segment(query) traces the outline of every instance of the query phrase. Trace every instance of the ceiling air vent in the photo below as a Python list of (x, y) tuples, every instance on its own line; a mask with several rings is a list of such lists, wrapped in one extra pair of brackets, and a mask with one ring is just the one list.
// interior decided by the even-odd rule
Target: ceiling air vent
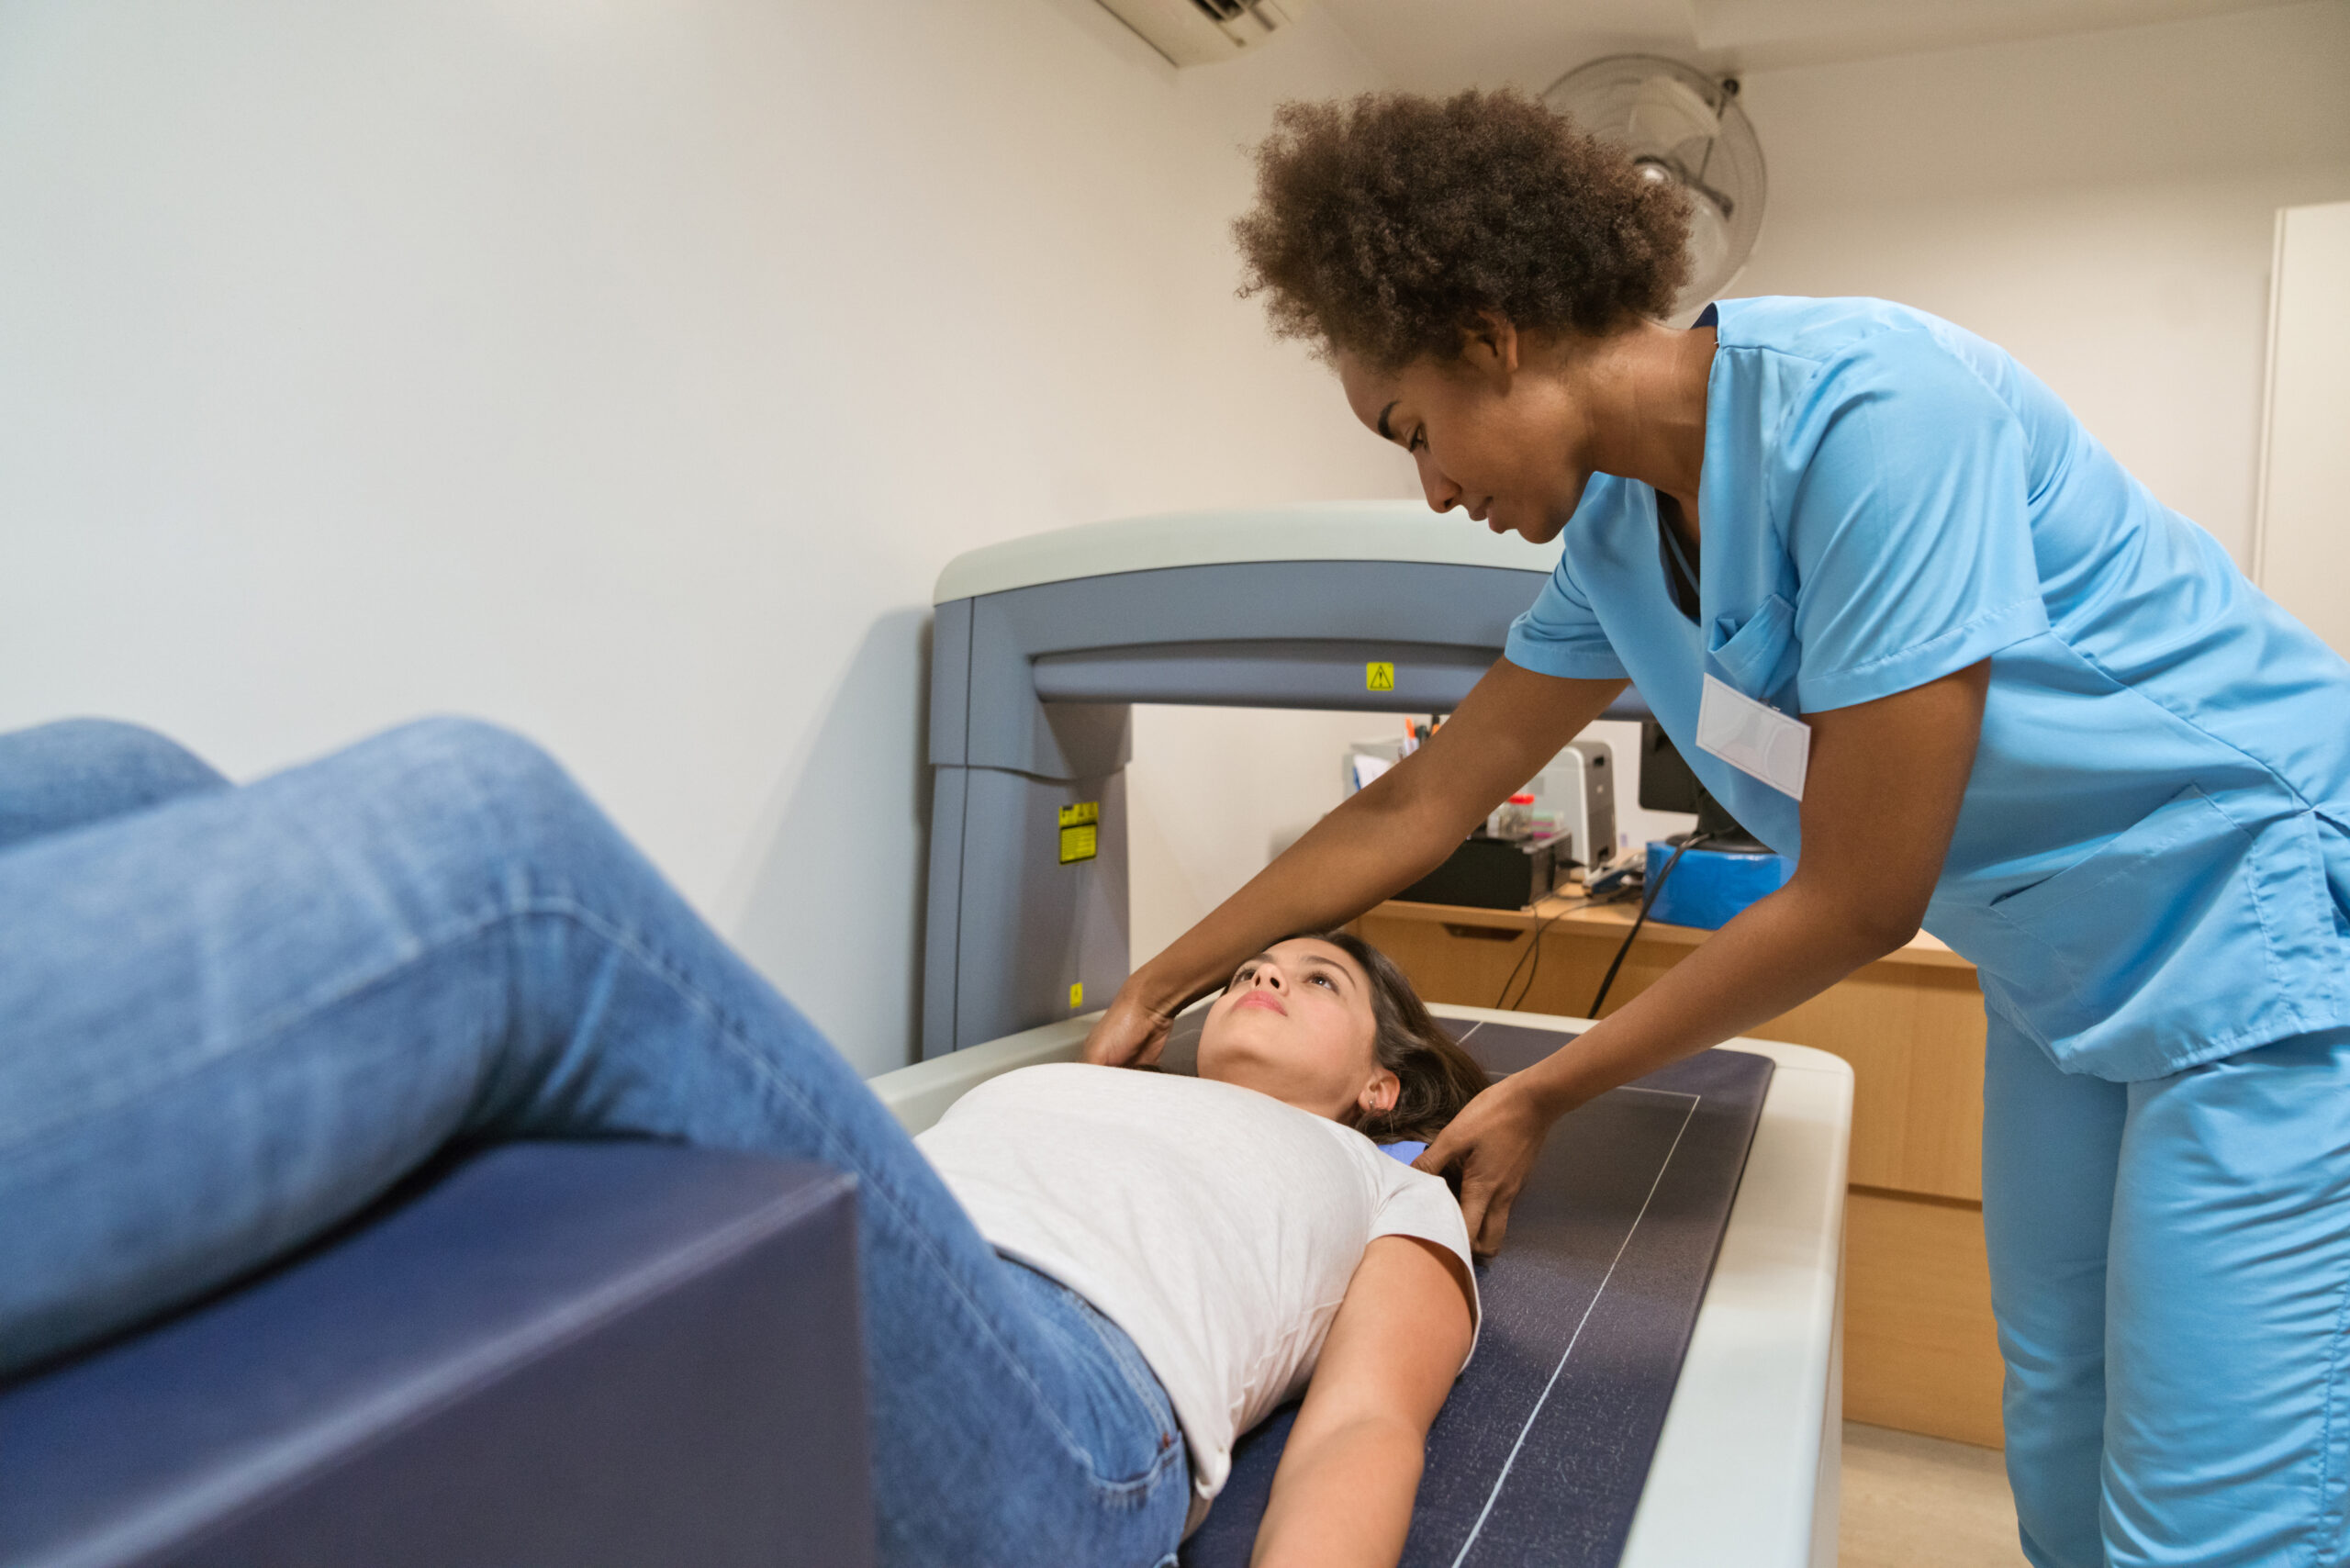
[(1211, 63), (1231, 59), (1271, 39), (1286, 27), (1306, 0), (1099, 0), (1102, 4), (1178, 67)]

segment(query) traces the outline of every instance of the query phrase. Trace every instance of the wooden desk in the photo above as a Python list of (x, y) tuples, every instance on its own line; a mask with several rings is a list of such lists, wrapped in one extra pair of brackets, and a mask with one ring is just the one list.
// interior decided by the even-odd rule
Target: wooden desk
[[(1979, 1209), (1984, 1014), (1972, 965), (1925, 934), (1796, 1009), (1744, 1034), (1826, 1049), (1852, 1064), (1855, 1086), (1845, 1259), (1844, 1412), (1854, 1420), (1998, 1447), (2000, 1375)], [(1389, 902), (1363, 916), (1355, 929), (1392, 957), (1429, 1001), (1488, 1007), (1500, 1005), (1506, 977), (1511, 1008), (1586, 1017), (1601, 979), (1633, 920), (1633, 907), (1555, 896), (1525, 912)], [(1644, 990), (1712, 933), (1650, 922), (1634, 943), (1606, 1000), (1609, 1014)], [(1529, 957), (1529, 934), (1540, 929), (1539, 951)]]

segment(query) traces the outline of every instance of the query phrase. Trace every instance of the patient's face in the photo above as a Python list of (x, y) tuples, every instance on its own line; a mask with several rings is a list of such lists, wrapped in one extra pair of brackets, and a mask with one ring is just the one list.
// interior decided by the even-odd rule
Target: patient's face
[(1373, 1047), (1376, 1026), (1370, 980), (1349, 956), (1329, 943), (1300, 937), (1281, 943), (1243, 964), (1208, 1014), (1198, 1048), (1197, 1075), (1257, 1090), (1291, 1104), (1337, 1120), (1350, 1120), (1352, 1112), (1392, 1108), (1399, 1086), (1393, 1074), (1377, 1064)]

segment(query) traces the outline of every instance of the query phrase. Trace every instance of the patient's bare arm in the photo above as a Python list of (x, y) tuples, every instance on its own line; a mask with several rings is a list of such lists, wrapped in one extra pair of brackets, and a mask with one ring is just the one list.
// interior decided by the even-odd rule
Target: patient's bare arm
[(1393, 1568), (1403, 1551), (1422, 1467), (1426, 1435), (1472, 1343), (1472, 1321), (1463, 1266), (1456, 1254), (1420, 1239), (1389, 1235), (1372, 1240), (1355, 1273), (1322, 1350), (1305, 1400), (1286, 1444), (1251, 1560), (1253, 1568), (1301, 1565)]

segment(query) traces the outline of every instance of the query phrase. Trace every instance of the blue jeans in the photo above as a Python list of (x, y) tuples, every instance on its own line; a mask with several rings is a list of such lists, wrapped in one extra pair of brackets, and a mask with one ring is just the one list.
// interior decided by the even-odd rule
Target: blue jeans
[(451, 1144), (527, 1137), (649, 1137), (819, 1161), (855, 1173), (883, 1562), (958, 1567), (1170, 1562), (1189, 1503), (1187, 1458), (1165, 1394), (1128, 1338), (1070, 1292), (994, 1254), (890, 1114), (801, 1016), (698, 918), (556, 765), (524, 741), (479, 723), (433, 720), (240, 789), (161, 737), (126, 726), (76, 723), (0, 736), (0, 1373), (22, 1369), (232, 1281), (347, 1218)]
[(2125, 1083), (2060, 1072), (2045, 1054), (1994, 1014), (1986, 1056), (1984, 1213), (2005, 1379), (2006, 1457), (2028, 1559), (2039, 1568), (2237, 1568), (2333, 1564), (2350, 1558), (2350, 1029), (2296, 1036), (2162, 1078)]

